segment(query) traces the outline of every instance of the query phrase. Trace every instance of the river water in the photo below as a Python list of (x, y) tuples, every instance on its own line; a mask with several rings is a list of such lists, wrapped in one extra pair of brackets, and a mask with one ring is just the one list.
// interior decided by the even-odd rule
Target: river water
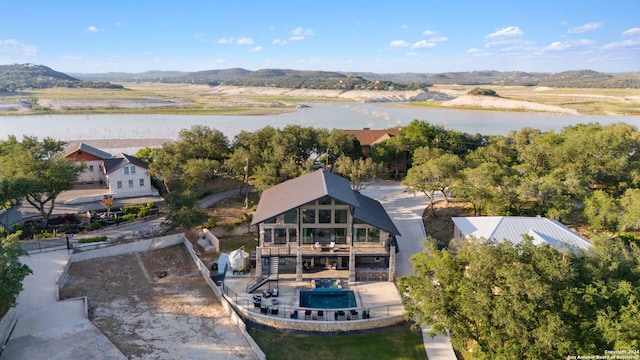
[(597, 122), (603, 124), (623, 122), (640, 127), (640, 117), (602, 116), (584, 116), (535, 113), (468, 110), (432, 109), (399, 107), (383, 103), (319, 103), (307, 108), (298, 109), (294, 112), (277, 115), (243, 116), (181, 115), (128, 115), (124, 114), (104, 115), (54, 115), (0, 116), (0, 139), (5, 139), (10, 135), (15, 135), (20, 139), (23, 135), (34, 136), (39, 138), (50, 137), (60, 140), (123, 139), (143, 139), (152, 138), (177, 139), (179, 130), (189, 128), (194, 125), (204, 125), (222, 131), (230, 140), (242, 130), (253, 131), (269, 125), (280, 128), (290, 124), (320, 128), (359, 129), (367, 127), (373, 129), (384, 129), (407, 124), (416, 119), (467, 133), (479, 133), (485, 135), (504, 135), (513, 130), (519, 130), (525, 127), (533, 127), (545, 131), (551, 130), (558, 131), (566, 126), (581, 123)]

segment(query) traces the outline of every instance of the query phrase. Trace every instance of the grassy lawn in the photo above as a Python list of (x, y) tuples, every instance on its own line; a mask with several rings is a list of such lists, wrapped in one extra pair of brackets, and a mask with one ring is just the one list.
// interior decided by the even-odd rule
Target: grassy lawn
[(361, 359), (427, 359), (426, 353), (424, 349), (422, 336), (420, 331), (411, 331), (409, 323), (374, 330), (351, 332), (339, 332), (322, 334), (279, 331), (260, 326), (248, 326), (248, 331), (266, 355), (267, 359), (303, 359), (307, 360), (346, 359), (354, 360)]

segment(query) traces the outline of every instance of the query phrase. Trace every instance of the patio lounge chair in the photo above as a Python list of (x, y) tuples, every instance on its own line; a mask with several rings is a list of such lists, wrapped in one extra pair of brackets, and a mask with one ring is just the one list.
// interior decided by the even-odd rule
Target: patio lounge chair
[(312, 312), (310, 311), (312, 310), (305, 310), (305, 320), (307, 320), (311, 319)]
[(278, 288), (274, 288), (276, 289), (272, 289), (271, 292), (271, 296), (276, 297), (278, 297)]
[(272, 295), (270, 290), (265, 289), (263, 290), (262, 291), (262, 295), (264, 298), (268, 298)]
[(346, 315), (344, 311), (341, 310), (337, 312), (338, 314), (338, 319), (344, 320)]
[(293, 319), (298, 319), (298, 310), (294, 310), (290, 315), (290, 318)]
[(268, 308), (265, 306), (261, 306), (260, 311), (263, 314), (267, 314), (268, 312)]
[(324, 320), (324, 311), (322, 310), (318, 310), (317, 313), (317, 319), (320, 320)]
[(279, 309), (277, 308), (271, 308), (271, 315), (278, 315)]
[(352, 319), (357, 319), (358, 317), (358, 311), (354, 310), (350, 310), (351, 318)]

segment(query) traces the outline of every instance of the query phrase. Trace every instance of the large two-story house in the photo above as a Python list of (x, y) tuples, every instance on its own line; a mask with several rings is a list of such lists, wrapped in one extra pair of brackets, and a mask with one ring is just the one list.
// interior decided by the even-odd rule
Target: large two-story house
[(151, 186), (150, 175), (147, 164), (141, 160), (133, 156), (125, 154), (119, 154), (115, 156), (84, 143), (80, 143), (75, 147), (67, 150), (65, 156), (77, 163), (81, 163), (85, 164), (85, 169), (79, 176), (77, 181), (81, 183), (99, 183), (105, 186), (108, 190), (109, 195), (118, 198), (132, 197), (152, 195), (157, 195), (157, 191)]
[(400, 233), (392, 220), (379, 202), (352, 190), (347, 179), (320, 169), (264, 190), (251, 224), (259, 226), (259, 245), (256, 251), (256, 274), (259, 280), (267, 281), (267, 277), (276, 278), (280, 273), (296, 274), (296, 281), (302, 281), (304, 273), (326, 269), (347, 270), (349, 281), (364, 280), (393, 280), (395, 276), (395, 242), (390, 240)]

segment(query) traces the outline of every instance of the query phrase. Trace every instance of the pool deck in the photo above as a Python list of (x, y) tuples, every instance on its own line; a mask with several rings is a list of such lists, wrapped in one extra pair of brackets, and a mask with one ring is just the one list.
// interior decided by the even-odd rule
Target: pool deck
[[(402, 315), (404, 311), (400, 297), (394, 283), (385, 281), (375, 282), (357, 282), (349, 283), (347, 277), (347, 271), (336, 271), (328, 270), (312, 274), (306, 274), (301, 282), (295, 281), (295, 274), (287, 274), (281, 275), (278, 281), (265, 284), (253, 293), (249, 294), (246, 291), (247, 283), (254, 279), (248, 275), (227, 275), (223, 283), (236, 293), (235, 302), (253, 312), (259, 312), (259, 308), (253, 308), (253, 295), (262, 295), (262, 289), (278, 288), (278, 297), (262, 298), (262, 305), (276, 307), (288, 313), (294, 310), (306, 310), (298, 305), (297, 290), (312, 290), (311, 279), (341, 279), (343, 290), (353, 290), (361, 308), (373, 309), (384, 309), (384, 313), (390, 316)], [(272, 303), (273, 298), (277, 300), (277, 305)]]

